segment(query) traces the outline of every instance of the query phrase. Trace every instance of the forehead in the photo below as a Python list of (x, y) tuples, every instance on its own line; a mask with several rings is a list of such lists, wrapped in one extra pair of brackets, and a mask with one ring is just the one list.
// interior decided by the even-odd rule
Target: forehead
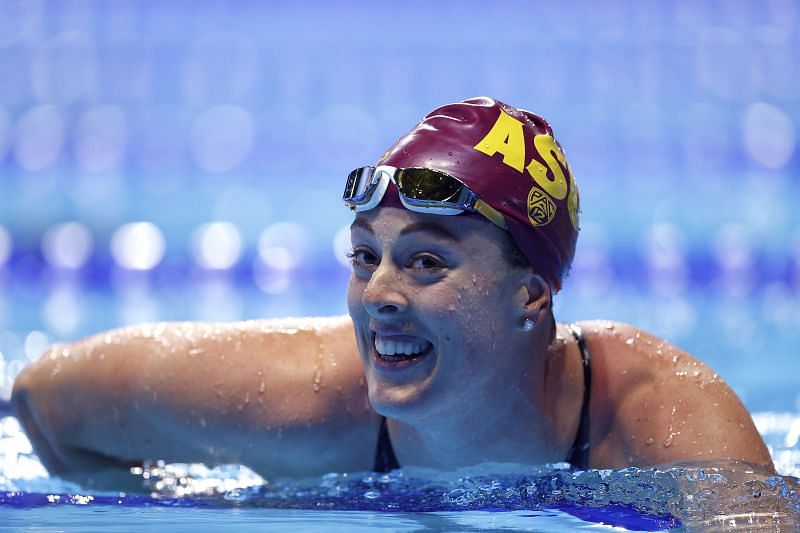
[(380, 240), (396, 240), (402, 238), (427, 238), (448, 241), (455, 245), (477, 242), (494, 242), (500, 245), (508, 238), (504, 231), (478, 216), (465, 214), (452, 216), (418, 213), (402, 208), (383, 206), (367, 211), (358, 213), (350, 228), (354, 235), (359, 232), (370, 234)]

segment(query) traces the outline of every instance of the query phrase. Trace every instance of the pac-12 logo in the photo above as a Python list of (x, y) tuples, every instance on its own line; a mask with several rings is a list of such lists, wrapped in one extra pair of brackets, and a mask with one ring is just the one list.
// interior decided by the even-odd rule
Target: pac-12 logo
[(528, 217), (532, 225), (537, 226), (542, 226), (548, 224), (553, 218), (557, 209), (554, 203), (540, 188), (533, 186), (530, 191), (527, 199)]
[[(474, 148), (490, 157), (499, 152), (503, 155), (503, 162), (520, 172), (527, 171), (537, 185), (532, 188), (528, 197), (528, 214), (530, 222), (537, 226), (548, 224), (555, 215), (557, 207), (550, 197), (562, 201), (566, 196), (570, 220), (574, 228), (578, 229), (578, 213), (579, 205), (578, 190), (564, 154), (552, 136), (545, 134), (535, 135), (533, 141), (537, 154), (544, 164), (532, 156), (526, 166), (525, 142), (522, 122), (509, 115), (503, 109), (492, 128)], [(569, 176), (569, 187), (567, 180)]]

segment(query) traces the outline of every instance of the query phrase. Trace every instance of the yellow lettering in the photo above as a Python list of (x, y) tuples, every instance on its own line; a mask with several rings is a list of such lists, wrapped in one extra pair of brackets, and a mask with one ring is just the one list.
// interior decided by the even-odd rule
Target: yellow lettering
[(534, 146), (544, 163), (533, 157), (525, 167), (525, 143), (522, 123), (501, 109), (500, 114), (492, 128), (474, 148), (490, 157), (499, 152), (503, 155), (503, 162), (521, 172), (527, 170), (533, 179), (544, 191), (557, 200), (563, 200), (569, 194), (567, 201), (570, 219), (574, 227), (578, 229), (579, 207), (579, 197), (574, 178), (563, 153), (551, 135), (542, 134), (534, 136)]
[(501, 109), (500, 115), (490, 131), (474, 148), (490, 157), (499, 152), (503, 155), (503, 162), (521, 172), (524, 170), (525, 149), (522, 123), (509, 115)]
[(573, 175), (571, 169), (568, 168), (570, 179), (570, 189), (567, 202), (570, 219), (574, 228), (577, 230), (579, 229), (579, 195), (577, 186)]
[[(546, 163), (547, 169), (538, 161), (534, 158), (529, 164), (527, 169), (535, 181), (550, 195), (559, 200), (563, 199), (567, 194), (567, 182), (563, 171), (567, 166), (566, 159), (552, 136), (543, 134), (534, 136), (534, 145), (538, 153)], [(552, 177), (548, 176), (548, 168)]]
[[(528, 165), (526, 169), (533, 178), (535, 182), (540, 184), (547, 183), (551, 183), (547, 175), (548, 168), (543, 164), (537, 160), (538, 159), (533, 158)], [(544, 188), (547, 190), (547, 187)], [(546, 192), (550, 192), (549, 190)]]

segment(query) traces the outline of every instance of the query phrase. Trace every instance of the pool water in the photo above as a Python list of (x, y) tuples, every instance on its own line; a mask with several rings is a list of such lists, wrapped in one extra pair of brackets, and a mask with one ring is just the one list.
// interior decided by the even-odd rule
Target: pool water
[(394, 531), (534, 530), (543, 531), (607, 528), (618, 530), (664, 530), (680, 527), (704, 527), (790, 529), (800, 527), (800, 484), (800, 415), (764, 412), (753, 416), (771, 451), (780, 475), (767, 476), (739, 464), (686, 466), (667, 469), (640, 469), (572, 471), (565, 463), (540, 467), (489, 465), (448, 473), (408, 468), (387, 474), (359, 473), (331, 473), (321, 477), (299, 481), (265, 480), (245, 467), (234, 465), (211, 468), (200, 465), (150, 463), (130, 474), (141, 478), (143, 494), (88, 492), (75, 485), (47, 475), (14, 417), (0, 418), (0, 523), (8, 527), (47, 530), (127, 531), (153, 525), (179, 531), (203, 528), (235, 530), (266, 526), (284, 531), (388, 529)]
[[(800, 473), (800, 182), (800, 78), (797, 74), (800, 14), (794, 2), (606, 2), (578, 1), (563, 9), (558, 2), (345, 2), (224, 2), (81, 1), (4, 3), (0, 13), (0, 64), (13, 67), (0, 86), (0, 528), (137, 530), (152, 526), (177, 530), (253, 528), (348, 530), (557, 530), (605, 527), (652, 529), (697, 525), (798, 528), (796, 478)], [(237, 467), (154, 465), (140, 471), (145, 495), (94, 494), (47, 475), (15, 420), (3, 411), (16, 375), (49, 345), (120, 326), (170, 320), (218, 321), (344, 314), (349, 213), (340, 203), (344, 173), (370, 161), (435, 105), (485, 93), (547, 116), (559, 135), (581, 188), (581, 237), (570, 277), (554, 304), (560, 322), (598, 318), (634, 323), (699, 357), (724, 378), (752, 413), (782, 477), (758, 477), (737, 466), (575, 473), (556, 465), (540, 470), (462, 472), (446, 477), (406, 470), (387, 478), (337, 474), (285, 485)], [(391, 20), (403, 38), (375, 39), (371, 21)], [(392, 65), (393, 76), (369, 76), (377, 65)]]
[[(490, 512), (482, 511), (417, 513), (391, 513), (352, 511), (281, 510), (273, 509), (239, 509), (131, 508), (77, 509), (73, 507), (54, 510), (37, 508), (11, 513), (0, 510), (0, 518), (8, 527), (42, 530), (66, 530), (97, 531), (123, 531), (140, 530), (150, 527), (162, 528), (168, 525), (170, 531), (188, 531), (224, 529), (228, 531), (251, 531), (255, 528), (283, 531), (346, 531), (351, 532), (385, 530), (390, 531), (447, 531), (508, 530), (558, 531), (603, 528), (602, 524), (582, 519), (563, 511), (552, 509), (537, 511)], [(642, 522), (641, 530), (659, 530), (669, 527), (655, 522)]]

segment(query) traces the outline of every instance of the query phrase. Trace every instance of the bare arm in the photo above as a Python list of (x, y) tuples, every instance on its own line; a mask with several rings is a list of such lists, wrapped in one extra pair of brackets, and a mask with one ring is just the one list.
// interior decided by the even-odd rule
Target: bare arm
[(368, 406), (366, 388), (350, 320), (344, 317), (333, 319), (293, 319), (222, 324), (172, 323), (126, 328), (100, 334), (72, 344), (55, 346), (22, 373), (15, 383), (11, 403), (49, 472), (84, 483), (104, 484), (131, 465), (146, 459), (163, 459), (169, 461), (246, 464), (267, 477), (315, 475), (330, 471), (369, 469), (377, 435), (378, 418)]
[(592, 428), (594, 437), (599, 443), (595, 459), (604, 461), (605, 467), (618, 468), (630, 465), (643, 466), (700, 461), (742, 461), (761, 466), (770, 471), (774, 469), (768, 450), (741, 401), (719, 375), (693, 356), (646, 332), (625, 324), (615, 324), (609, 329), (605, 324), (589, 323), (583, 326), (590, 331), (590, 348), (592, 355), (593, 387), (596, 380), (600, 390), (592, 399), (599, 407), (598, 425)]

